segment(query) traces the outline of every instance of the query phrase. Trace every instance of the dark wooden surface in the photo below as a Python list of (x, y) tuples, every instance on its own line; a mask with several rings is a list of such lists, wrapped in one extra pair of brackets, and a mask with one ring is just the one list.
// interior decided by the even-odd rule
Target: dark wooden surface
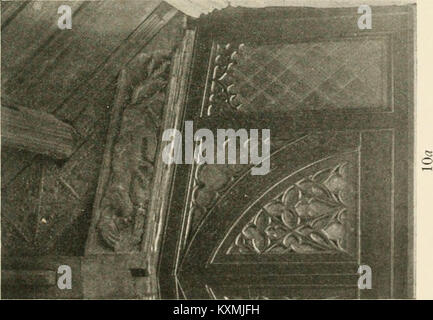
[[(140, 295), (155, 287), (157, 270), (162, 298), (407, 298), (413, 296), (411, 267), (412, 241), (412, 177), (410, 173), (413, 142), (413, 7), (377, 8), (373, 30), (358, 31), (356, 10), (346, 9), (227, 9), (189, 24), (191, 28), (197, 27), (192, 75), (189, 87), (175, 92), (189, 93), (185, 102), (183, 97), (172, 98), (174, 117), (166, 115), (167, 123), (181, 127), (183, 120), (195, 120), (195, 127), (220, 128), (270, 128), (276, 153), (271, 160), (273, 170), (267, 178), (242, 175), (231, 167), (212, 167), (200, 178), (206, 192), (191, 194), (195, 167), (180, 165), (158, 176), (171, 190), (163, 194), (155, 193), (153, 210), (167, 210), (167, 224), (155, 213), (146, 233), (153, 238), (143, 244), (143, 249), (155, 252), (148, 261), (122, 255), (78, 257), (83, 255), (115, 91), (115, 80), (118, 73), (137, 53), (172, 49), (179, 44), (183, 34), (183, 16), (164, 3), (132, 1), (130, 6), (123, 6), (113, 1), (69, 2), (74, 13), (72, 30), (60, 31), (57, 27), (57, 4), (49, 2), (2, 3), (2, 91), (36, 110), (45, 111), (70, 124), (79, 135), (77, 146), (68, 161), (57, 162), (36, 154), (2, 147), (2, 265), (9, 273), (18, 270), (33, 270), (29, 279), (36, 275), (40, 280), (58, 264), (71, 264), (75, 277), (72, 291), (60, 292), (54, 285), (44, 291), (32, 286), (6, 286), (1, 289), (8, 297), (77, 298), (89, 297), (148, 298)], [(328, 105), (322, 110), (304, 109), (282, 104), (275, 108), (250, 112), (222, 112), (206, 117), (202, 110), (208, 102), (208, 69), (213, 67), (213, 43), (238, 45), (243, 42), (252, 48), (281, 43), (316, 43), (322, 41), (351, 41), (381, 38), (386, 44), (388, 101), (377, 108), (354, 105), (350, 108)], [(258, 211), (245, 210), (262, 197), (261, 204), (271, 199), (271, 189), (284, 176), (293, 176), (295, 172), (311, 174), (309, 166), (313, 163), (327, 164), (324, 157), (342, 160), (344, 152), (356, 152), (359, 156), (359, 210), (356, 236), (358, 247), (355, 255), (323, 253), (314, 254), (247, 255), (229, 256), (217, 248), (227, 248), (233, 243), (224, 239), (234, 239)], [(373, 267), (373, 290), (359, 292), (356, 287), (356, 269), (361, 262)], [(204, 201), (204, 210), (189, 210), (194, 201)], [(158, 251), (160, 233), (164, 233), (162, 252)], [(143, 270), (152, 272), (152, 277), (142, 276)], [(159, 270), (153, 269), (159, 259)], [(224, 181), (223, 190), (216, 188)]]
[[(127, 254), (112, 255), (65, 256), (61, 255), (10, 257), (2, 260), (2, 299), (9, 299), (137, 299), (147, 299), (146, 293), (148, 288), (141, 281), (147, 278), (145, 261), (141, 257)], [(60, 289), (57, 282), (64, 271), (58, 268), (64, 265), (69, 266), (71, 270), (71, 289)]]
[(4, 146), (27, 151), (48, 156), (58, 160), (69, 158), (75, 148), (75, 136), (74, 129), (70, 125), (59, 120), (52, 115), (42, 111), (30, 109), (17, 102), (9, 101), (11, 100), (4, 96), (2, 98), (1, 118), (2, 128), (2, 143)]
[[(397, 7), (373, 7), (374, 26), (372, 30), (358, 30), (356, 8), (334, 9), (271, 8), (262, 10), (230, 8), (191, 22), (189, 26), (198, 28), (193, 72), (184, 120), (194, 120), (200, 127), (217, 128), (270, 128), (275, 150), (286, 145), (286, 152), (277, 152), (271, 156), (271, 173), (262, 177), (236, 172), (226, 166), (214, 165), (196, 171), (195, 166), (177, 165), (160, 267), (161, 293), (163, 298), (356, 298), (413, 298), (412, 250), (413, 232), (412, 184), (413, 118), (413, 26), (414, 8), (410, 6)], [(315, 110), (315, 103), (295, 106), (287, 104), (235, 110), (223, 102), (215, 106), (221, 108), (209, 116), (202, 110), (209, 104), (210, 86), (217, 43), (222, 47), (229, 43), (236, 49), (242, 43), (248, 48), (261, 48), (268, 45), (289, 44), (297, 45), (339, 41), (363, 41), (367, 39), (379, 39), (385, 44), (383, 52), (386, 100), (377, 108), (356, 104), (360, 97), (352, 96), (354, 104), (344, 107), (332, 101), (323, 109)], [(359, 170), (353, 185), (353, 194), (358, 200), (355, 223), (351, 232), (356, 240), (356, 250), (349, 255), (320, 253), (249, 254), (225, 255), (226, 242), (244, 229), (258, 211), (257, 204), (272, 200), (282, 178), (307, 177), (312, 164), (325, 164), (328, 158), (343, 161), (345, 151), (357, 152), (359, 160), (354, 162)], [(359, 264), (367, 264), (373, 269), (373, 290), (358, 290), (356, 270)], [(316, 64), (311, 64), (309, 72), (294, 74), (313, 89)], [(338, 57), (342, 61), (360, 53), (349, 50)], [(233, 90), (238, 94), (235, 78)], [(271, 61), (264, 59), (262, 63), (267, 65)], [(298, 63), (304, 62), (300, 56)], [(372, 55), (364, 59), (374, 59)]]
[(158, 50), (170, 50), (179, 43), (182, 30), (183, 16), (170, 6), (158, 1), (130, 1), (126, 7), (116, 1), (76, 1), (63, 3), (71, 6), (73, 13), (73, 26), (71, 30), (61, 30), (57, 28), (58, 3), (41, 1), (16, 3), (2, 2), (2, 93), (6, 94), (35, 110), (46, 111), (72, 126), (77, 134), (76, 146), (68, 160), (57, 162), (29, 152), (2, 146), (2, 255), (29, 255), (48, 254), (83, 255), (97, 181), (115, 89), (115, 80), (118, 73), (137, 53)]

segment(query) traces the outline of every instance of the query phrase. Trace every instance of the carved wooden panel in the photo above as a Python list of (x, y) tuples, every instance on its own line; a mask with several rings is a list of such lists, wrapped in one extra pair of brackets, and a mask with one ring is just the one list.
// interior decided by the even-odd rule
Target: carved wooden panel
[(272, 254), (330, 252), (334, 251), (341, 252), (352, 252), (356, 243), (356, 235), (355, 230), (358, 211), (356, 201), (358, 180), (356, 176), (358, 171), (357, 154), (353, 153), (351, 159), (354, 163), (347, 161), (341, 161), (335, 166), (323, 169), (298, 181), (263, 206), (242, 229), (228, 249), (227, 254)]
[(208, 109), (206, 113), (211, 114), (213, 109), (227, 108), (249, 112), (268, 111), (286, 111), (298, 109), (371, 108), (382, 110), (390, 109), (389, 99), (390, 87), (388, 52), (389, 41), (386, 37), (378, 38), (361, 37), (360, 39), (336, 40), (290, 44), (282, 44), (257, 46), (245, 44), (236, 45), (214, 43), (215, 54)]
[[(357, 12), (351, 9), (270, 9), (265, 12), (251, 9), (228, 9), (190, 23), (199, 29), (184, 120), (192, 120), (209, 129), (246, 128), (271, 129), (270, 172), (262, 176), (251, 176), (249, 165), (181, 165), (176, 169), (160, 268), (162, 296), (173, 298), (262, 299), (333, 298), (405, 298), (411, 296), (411, 181), (410, 168), (412, 149), (412, 61), (411, 8), (375, 8), (376, 29), (360, 32), (356, 23)], [(369, 265), (374, 271), (372, 290), (359, 290), (357, 270), (360, 264)]]
[[(202, 241), (193, 238), (200, 238), (199, 234), (205, 234), (207, 229), (216, 227), (207, 224), (212, 221), (220, 226), (222, 234), (209, 253), (203, 253), (203, 262), (212, 263), (243, 263), (247, 261), (263, 261), (275, 258), (290, 261), (296, 261), (306, 254), (317, 253), (345, 256), (349, 260), (357, 260), (358, 253), (359, 183), (360, 133), (323, 132), (322, 133), (305, 135), (291, 141), (286, 141), (271, 154), (271, 172), (264, 176), (250, 176), (249, 170), (228, 180), (225, 188), (220, 188), (215, 194), (214, 202), (201, 214), (198, 226), (189, 229), (189, 234), (185, 235), (187, 241)], [(216, 185), (221, 176), (208, 175), (206, 185)], [(221, 165), (208, 165), (208, 173), (225, 167)]]
[[(247, 164), (205, 164), (192, 164), (192, 170), (193, 174), (188, 186), (189, 194), (186, 206), (190, 222), (189, 231), (191, 233), (195, 231), (206, 215), (229, 189), (240, 179), (245, 175), (250, 173), (251, 165)], [(271, 143), (271, 148), (274, 152), (287, 143), (286, 141), (278, 140)], [(237, 157), (239, 157), (239, 148), (237, 151)]]
[(132, 252), (139, 252), (145, 226), (151, 194), (157, 145), (157, 140), (165, 99), (165, 88), (167, 84), (170, 62), (167, 53), (158, 52), (152, 55), (141, 54), (136, 57), (129, 68), (123, 69), (119, 77), (114, 111), (112, 117), (102, 166), (93, 211), (91, 231), (86, 247), (87, 253)]

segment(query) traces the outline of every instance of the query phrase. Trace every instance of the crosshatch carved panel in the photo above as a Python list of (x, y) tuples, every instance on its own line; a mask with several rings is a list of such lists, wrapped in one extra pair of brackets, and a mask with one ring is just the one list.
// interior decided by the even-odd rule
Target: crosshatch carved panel
[(214, 63), (214, 71), (212, 75), (208, 111), (209, 115), (213, 109), (226, 108), (250, 112), (268, 110), (280, 111), (313, 109), (346, 108), (344, 109), (370, 108), (382, 110), (389, 109), (388, 93), (389, 89), (388, 75), (389, 75), (387, 48), (388, 41), (384, 38), (362, 38), (354, 40), (350, 39), (344, 40), (254, 46), (246, 44), (235, 45), (229, 44), (216, 44)]
[(353, 183), (353, 171), (357, 169), (355, 164), (344, 161), (335, 166), (323, 169), (310, 176), (304, 178), (292, 185), (277, 197), (266, 204), (262, 208), (242, 230), (228, 250), (227, 254), (280, 254), (291, 253), (340, 252), (346, 252), (350, 249), (351, 238), (357, 237), (354, 232), (353, 217), (356, 213), (354, 197), (356, 193)]

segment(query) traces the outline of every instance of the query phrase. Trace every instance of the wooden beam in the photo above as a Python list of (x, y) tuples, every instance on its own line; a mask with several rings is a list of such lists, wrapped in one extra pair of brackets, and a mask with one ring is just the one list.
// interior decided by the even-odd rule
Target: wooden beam
[(1, 119), (1, 129), (2, 143), (6, 146), (12, 147), (46, 155), (58, 159), (64, 159), (70, 157), (75, 147), (75, 138), (74, 129), (69, 125), (59, 120), (52, 115), (44, 112), (27, 108), (16, 104), (9, 98), (2, 96)]

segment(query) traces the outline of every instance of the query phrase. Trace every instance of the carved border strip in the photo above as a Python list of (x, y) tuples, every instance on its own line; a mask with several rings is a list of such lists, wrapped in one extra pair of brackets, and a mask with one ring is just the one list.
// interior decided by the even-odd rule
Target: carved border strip
[(110, 175), (110, 171), (111, 155), (114, 143), (114, 140), (118, 133), (119, 129), (117, 125), (119, 123), (124, 105), (126, 104), (128, 92), (127, 87), (127, 74), (126, 70), (122, 70), (118, 76), (117, 85), (117, 90), (112, 113), (108, 129), (104, 153), (98, 180), (97, 188), (93, 205), (92, 220), (89, 230), (87, 242), (86, 241), (85, 255), (94, 254), (94, 247), (97, 242), (97, 230), (96, 232), (97, 224), (100, 219), (100, 210), (98, 210), (100, 204), (103, 196), (105, 187), (108, 183)]
[[(143, 298), (150, 299), (158, 298), (158, 279), (156, 275), (163, 231), (166, 215), (168, 200), (175, 165), (167, 165), (162, 160), (162, 146), (159, 144), (155, 161), (152, 185), (147, 187), (152, 190), (149, 203), (144, 231), (138, 255), (141, 256), (139, 264), (146, 267), (147, 276), (137, 279), (137, 290)], [(128, 84), (129, 76), (127, 71), (122, 71), (119, 75), (116, 96), (107, 136), (107, 140), (99, 177), (97, 191), (95, 196), (93, 216), (86, 247), (86, 256), (106, 253), (119, 254), (109, 249), (107, 252), (99, 247), (98, 223), (101, 218), (100, 205), (110, 179), (111, 163), (111, 158), (117, 135), (120, 133), (119, 124), (122, 120), (122, 112), (129, 101), (130, 91)], [(160, 129), (160, 133), (167, 128), (174, 128), (181, 129), (189, 76), (191, 67), (195, 35), (195, 31), (187, 30), (181, 45), (177, 50), (173, 58), (167, 93), (167, 102), (164, 108)]]
[[(154, 186), (150, 202), (146, 227), (142, 243), (142, 251), (146, 256), (148, 270), (154, 293), (153, 299), (158, 297), (157, 288), (159, 287), (156, 275), (166, 218), (169, 200), (175, 165), (167, 165), (162, 160), (162, 152), (163, 148), (160, 147), (157, 153), (156, 158), (154, 181)], [(180, 130), (182, 126), (183, 112), (187, 95), (187, 88), (190, 75), (196, 32), (195, 30), (186, 30), (181, 46), (176, 52), (172, 61), (172, 67), (169, 81), (168, 98), (167, 104), (164, 110), (161, 131), (168, 128), (175, 128)]]

